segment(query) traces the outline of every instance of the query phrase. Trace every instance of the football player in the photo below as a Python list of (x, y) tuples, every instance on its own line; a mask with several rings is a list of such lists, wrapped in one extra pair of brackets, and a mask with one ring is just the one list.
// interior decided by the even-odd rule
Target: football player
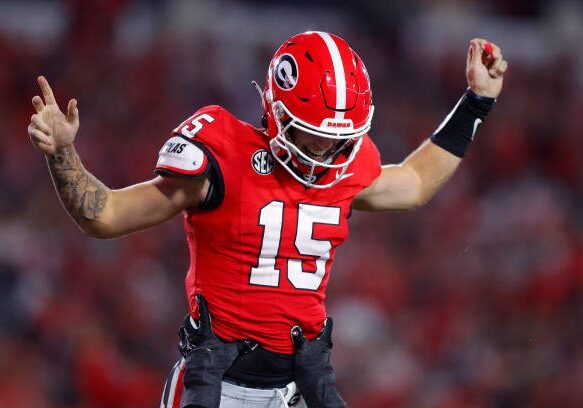
[(85, 233), (98, 238), (114, 238), (156, 225), (182, 212), (192, 261), (186, 277), (186, 289), (191, 310), (180, 330), (182, 358), (173, 367), (161, 398), (163, 407), (267, 407), (290, 406), (335, 407), (346, 406), (334, 386), (334, 375), (330, 362), (332, 320), (327, 318), (323, 301), (335, 252), (348, 236), (348, 219), (352, 210), (375, 211), (411, 209), (425, 204), (453, 174), (501, 90), (507, 64), (498, 47), (481, 38), (470, 41), (466, 64), (467, 90), (435, 132), (401, 163), (382, 166), (375, 145), (368, 135), (374, 110), (369, 77), (363, 62), (342, 38), (325, 32), (305, 32), (289, 38), (278, 48), (269, 66), (262, 97), (264, 128), (259, 129), (239, 120), (221, 106), (205, 106), (173, 129), (160, 151), (154, 179), (117, 190), (110, 189), (85, 169), (73, 145), (80, 124), (76, 99), (70, 100), (63, 114), (45, 77), (37, 78), (44, 98), (36, 96), (31, 100), (36, 111), (27, 130), (32, 142), (46, 157), (55, 188), (66, 210)]

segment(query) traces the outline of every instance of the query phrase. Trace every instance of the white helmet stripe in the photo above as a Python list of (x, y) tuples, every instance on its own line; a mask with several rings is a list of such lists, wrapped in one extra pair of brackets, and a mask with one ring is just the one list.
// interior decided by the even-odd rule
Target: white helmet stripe
[[(340, 53), (336, 44), (332, 37), (328, 33), (322, 32), (317, 32), (325, 42), (331, 57), (333, 64), (336, 88), (336, 109), (346, 109), (346, 84), (344, 67)], [(335, 119), (344, 119), (344, 112), (337, 112), (335, 114)]]

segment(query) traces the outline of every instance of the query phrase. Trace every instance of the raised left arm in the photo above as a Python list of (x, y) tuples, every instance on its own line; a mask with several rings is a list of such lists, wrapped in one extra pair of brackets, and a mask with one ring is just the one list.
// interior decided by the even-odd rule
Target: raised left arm
[(361, 192), (355, 199), (353, 203), (353, 208), (358, 210), (367, 211), (399, 210), (409, 210), (417, 208), (429, 201), (432, 197), (454, 173), (460, 163), (461, 159), (434, 144), (430, 141), (426, 140), (400, 164), (384, 165), (380, 176), (366, 189)]
[(503, 58), (499, 47), (483, 39), (472, 39), (469, 47), (466, 66), (466, 76), (469, 87), (467, 91), (429, 140), (425, 141), (400, 164), (383, 166), (380, 176), (367, 188), (357, 195), (353, 204), (354, 209), (366, 211), (401, 210), (415, 209), (429, 201), (451, 177), (459, 165), (478, 127), (502, 90), (503, 75), (507, 68), (507, 63)]

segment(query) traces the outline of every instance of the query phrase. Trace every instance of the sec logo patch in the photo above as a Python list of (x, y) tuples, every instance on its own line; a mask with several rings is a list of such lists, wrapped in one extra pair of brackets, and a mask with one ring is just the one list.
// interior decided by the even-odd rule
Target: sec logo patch
[(262, 149), (255, 152), (252, 156), (252, 161), (251, 159), (253, 169), (259, 174), (264, 175), (268, 175), (273, 171), (274, 165), (274, 160), (270, 152), (266, 150)]

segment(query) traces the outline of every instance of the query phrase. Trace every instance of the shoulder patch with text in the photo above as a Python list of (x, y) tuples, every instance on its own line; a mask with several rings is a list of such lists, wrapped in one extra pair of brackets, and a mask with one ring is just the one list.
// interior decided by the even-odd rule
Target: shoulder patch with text
[(198, 146), (179, 136), (173, 136), (162, 147), (159, 152), (159, 157), (155, 169), (156, 172), (160, 171), (165, 172), (174, 173), (182, 175), (194, 176), (202, 174), (208, 169), (208, 159), (205, 153)]

